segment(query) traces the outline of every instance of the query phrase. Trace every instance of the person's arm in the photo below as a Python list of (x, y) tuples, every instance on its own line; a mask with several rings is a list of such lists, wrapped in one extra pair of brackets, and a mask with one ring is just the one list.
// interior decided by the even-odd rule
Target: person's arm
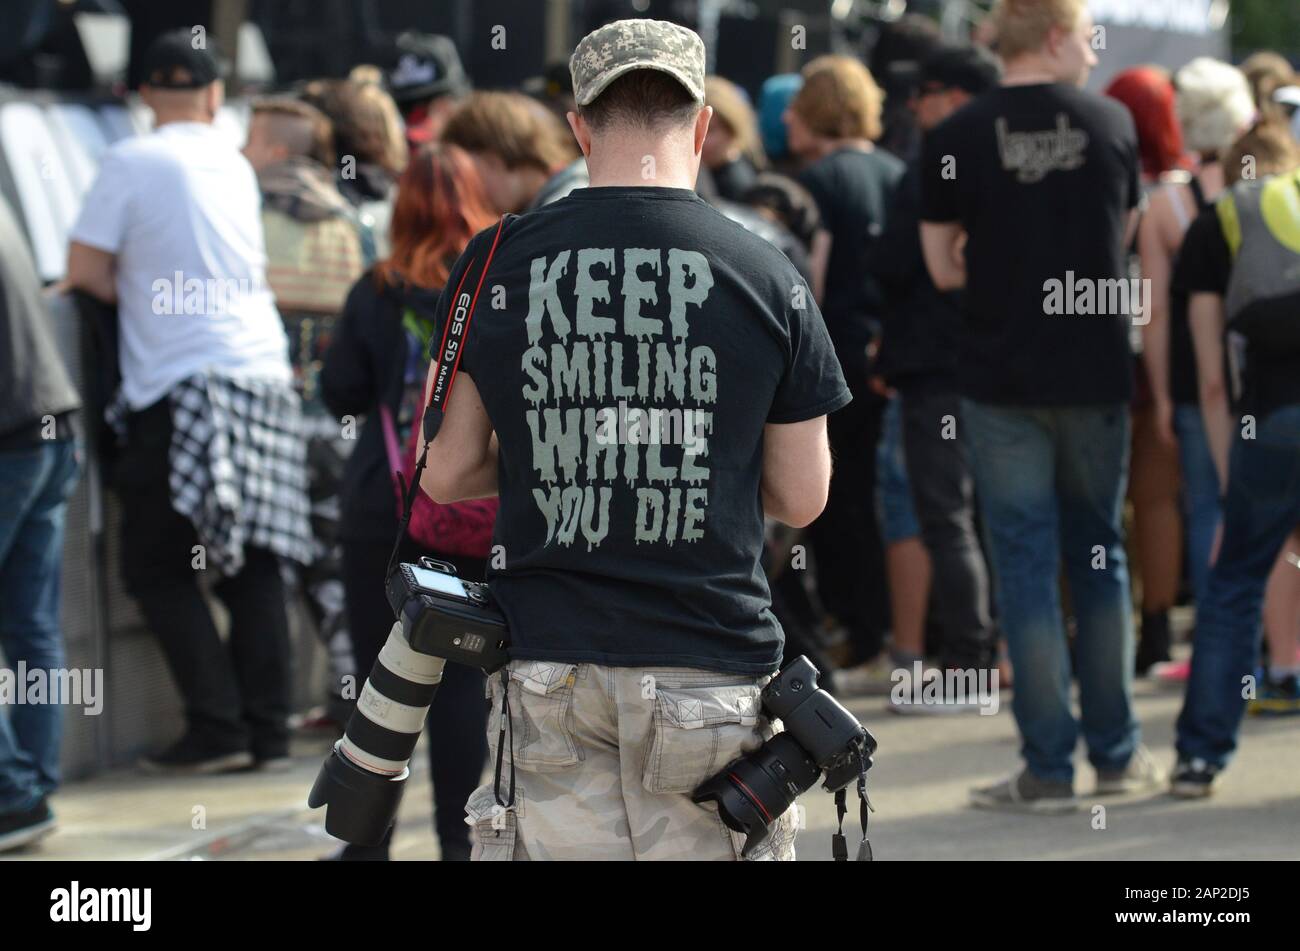
[(319, 380), (322, 399), (330, 413), (336, 418), (368, 412), (381, 397), (371, 360), (371, 349), (361, 337), (360, 328), (365, 323), (372, 324), (380, 319), (378, 294), (373, 287), (373, 274), (366, 272), (358, 281), (350, 292), (326, 353)]
[(926, 268), (936, 289), (945, 292), (963, 289), (966, 284), (966, 265), (964, 251), (966, 240), (962, 195), (957, 181), (958, 167), (963, 175), (962, 188), (978, 190), (978, 184), (972, 177), (978, 175), (978, 168), (964, 160), (959, 164), (963, 132), (954, 125), (959, 121), (960, 112), (923, 136), (920, 175), (921, 192), (919, 233), (922, 252)]
[(1142, 215), (1137, 208), (1129, 210), (1125, 229), (1123, 246), (1126, 248), (1132, 247), (1135, 237), (1136, 237)]
[[(421, 479), (421, 487), (435, 502), (444, 503), (495, 496), (498, 490), (498, 444), (489, 418), (474, 381), (467, 373), (457, 373), (449, 395), (441, 428), (429, 447), (427, 465)], [(431, 392), (437, 367), (435, 362), (430, 367), (425, 394), (426, 405)], [(425, 442), (421, 419), (415, 423), (421, 426), (420, 445), (422, 451)]]
[(826, 504), (831, 473), (831, 459), (826, 427), (826, 416), (820, 416), (804, 421), (782, 424), (769, 423), (764, 427), (763, 466), (761, 481), (761, 496), (765, 515), (796, 528), (807, 526), (820, 515)]
[(920, 236), (927, 269), (937, 289), (941, 291), (951, 291), (963, 288), (966, 282), (966, 268), (962, 251), (965, 240), (965, 231), (958, 221), (944, 222), (922, 221), (920, 225)]
[(820, 307), (824, 303), (827, 273), (831, 249), (832, 237), (828, 230), (818, 229), (814, 235), (809, 255), (809, 264), (812, 275), (812, 288), (815, 300)]
[(82, 291), (105, 303), (115, 304), (117, 299), (115, 279), (116, 255), (75, 241), (70, 242), (66, 276), (63, 284), (69, 289)]
[(1162, 236), (1162, 213), (1170, 196), (1167, 191), (1158, 194), (1140, 225), (1138, 235), (1138, 249), (1142, 276), (1147, 282), (1146, 316), (1148, 321), (1141, 329), (1143, 343), (1142, 358), (1151, 387), (1154, 405), (1157, 436), (1168, 444), (1174, 441), (1172, 425), (1172, 397), (1170, 381), (1170, 294), (1172, 259), (1170, 251)]
[(812, 275), (811, 288), (814, 300), (819, 307), (824, 304), (828, 269), (834, 233), (836, 229), (839, 209), (835, 201), (836, 190), (828, 181), (828, 169), (820, 163), (804, 171), (798, 178), (799, 183), (805, 187), (816, 205), (820, 224), (813, 236), (809, 250), (809, 262)]
[(121, 252), (134, 216), (132, 195), (139, 189), (144, 189), (147, 196), (148, 176), (132, 165), (114, 145), (102, 155), (96, 178), (84, 196), (80, 213), (70, 232), (67, 272), (63, 285), (70, 289), (81, 291), (108, 304), (116, 303), (116, 258)]
[(1226, 491), (1233, 425), (1229, 410), (1228, 393), (1223, 366), (1224, 358), (1223, 339), (1225, 322), (1223, 297), (1214, 293), (1196, 292), (1191, 295), (1189, 306), (1189, 320), (1197, 364), (1201, 410), (1211, 453), (1219, 479), (1220, 492)]

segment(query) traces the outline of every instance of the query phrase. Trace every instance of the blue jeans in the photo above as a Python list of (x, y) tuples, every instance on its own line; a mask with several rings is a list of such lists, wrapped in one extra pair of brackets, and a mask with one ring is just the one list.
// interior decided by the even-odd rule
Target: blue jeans
[(1222, 515), (1218, 477), (1211, 454), (1199, 404), (1177, 404), (1174, 409), (1173, 424), (1178, 441), (1183, 485), (1183, 501), (1187, 540), (1188, 568), (1195, 601), (1199, 605), (1204, 596), (1210, 571), (1210, 557), (1215, 533)]
[[(1130, 426), (1127, 407), (1016, 408), (963, 401), (963, 421), (969, 438), (976, 491), (988, 537), (998, 604), (1015, 677), (1012, 706), (1022, 738), (1022, 753), (1030, 770), (1043, 780), (1070, 782), (1073, 778), (1072, 755), (1081, 729), (1092, 765), (1101, 771), (1125, 768), (1140, 738), (1131, 703), (1134, 638), (1128, 575), (1121, 529), (1121, 516), (1127, 477)], [(1078, 723), (1070, 708), (1071, 666), (1059, 595), (1059, 571), (1063, 560), (1077, 624), (1076, 659), (1082, 717)]]
[[(27, 670), (63, 668), (64, 656), (60, 622), (61, 574), (65, 507), (78, 475), (78, 448), (73, 441), (53, 441), (29, 448), (0, 450), (0, 648), (10, 669), (25, 661)], [(63, 710), (56, 704), (23, 705), (0, 710), (0, 813), (28, 810), (58, 785)]]
[(877, 482), (877, 497), (876, 502), (881, 539), (886, 546), (911, 538), (918, 538), (921, 533), (920, 523), (915, 512), (903, 446), (902, 400), (896, 396), (890, 400), (883, 417), (881, 435), (876, 450)]
[(1177, 723), (1177, 749), (1181, 759), (1200, 758), (1217, 767), (1225, 766), (1236, 748), (1236, 736), (1245, 705), (1244, 680), (1255, 668), (1261, 636), (1261, 612), (1267, 577), (1287, 536), (1300, 522), (1300, 404), (1273, 411), (1259, 424), (1255, 439), (1236, 439), (1233, 447), (1224, 512), (1224, 532), (1217, 559), (1211, 570), (1204, 599), (1198, 604), (1190, 678), (1183, 708)]

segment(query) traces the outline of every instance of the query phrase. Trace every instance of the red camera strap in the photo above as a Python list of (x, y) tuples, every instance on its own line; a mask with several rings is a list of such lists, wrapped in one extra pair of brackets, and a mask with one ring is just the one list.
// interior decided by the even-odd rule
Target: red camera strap
[(445, 415), (445, 408), (463, 352), (473, 314), (489, 268), (500, 241), (506, 218), (502, 216), (477, 281), (472, 297), (464, 291), (465, 282), (474, 265), (473, 258), (462, 276), (452, 300), (438, 353), (438, 366), (428, 403), (423, 414), (423, 428), (426, 444), (436, 436)]

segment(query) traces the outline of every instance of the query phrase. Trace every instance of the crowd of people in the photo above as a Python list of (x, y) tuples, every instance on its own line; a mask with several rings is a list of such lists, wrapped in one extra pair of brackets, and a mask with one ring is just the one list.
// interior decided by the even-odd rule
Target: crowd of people
[[(809, 654), (838, 694), (886, 694), (915, 676), (940, 685), (923, 703), (890, 699), (892, 713), (975, 713), (982, 699), (941, 676), (947, 670), (994, 674), (1011, 696), (1025, 766), (1006, 781), (971, 791), (976, 806), (1058, 813), (1078, 807), (1072, 754), (1082, 733), (1099, 795), (1163, 788), (1167, 777), (1142, 741), (1132, 698), (1136, 675), (1186, 687), (1170, 791), (1206, 797), (1235, 751), (1242, 713), (1300, 714), (1300, 143), (1300, 80), (1283, 57), (1260, 52), (1238, 67), (1214, 59), (1124, 69), (1098, 94), (1083, 88), (1098, 58), (1082, 0), (1002, 0), (982, 45), (944, 41), (932, 22), (911, 16), (895, 26), (887, 58), (824, 55), (750, 93), (713, 75), (703, 91), (711, 113), (696, 192), (725, 216), (780, 249), (812, 292), (853, 399), (826, 420), (835, 465), (825, 511), (802, 531), (771, 524), (763, 560), (789, 658)], [(141, 92), (156, 131), (108, 149), (71, 237), (67, 285), (117, 307), (121, 384), (107, 415), (122, 439), (111, 482), (123, 509), (123, 578), (160, 643), (185, 704), (184, 734), (143, 764), (152, 770), (209, 773), (278, 766), (289, 753), (289, 585), (321, 555), (312, 529), (306, 415), (337, 420), (349, 440), (336, 534), (354, 679), (372, 669), (393, 619), (382, 588), (417, 435), (438, 301), (470, 239), (505, 215), (526, 215), (588, 186), (588, 163), (565, 117), (576, 105), (562, 69), (528, 92), (474, 91), (448, 38), (404, 35), (392, 62), (255, 101), (243, 155), (212, 125), (223, 96), (216, 62), (184, 32), (155, 43)], [(0, 213), (5, 333), (0, 333), (0, 448), (7, 505), (0, 515), (0, 599), (5, 605), (4, 652), (11, 662), (58, 667), (57, 576), (62, 503), (75, 483), (75, 394), (39, 321), (33, 267), (18, 252)], [(444, 859), (470, 856), (463, 807), (487, 763), (485, 680), (476, 669), (450, 664), (427, 721), (438, 837)], [(0, 845), (52, 825), (60, 712), (33, 708), (0, 720)], [(470, 580), (491, 577), (493, 501), (442, 505), (443, 536), (402, 539), (400, 557), (449, 560)], [(204, 593), (208, 581), (229, 612), (229, 639), (221, 638)], [(1195, 606), (1189, 661), (1170, 611)], [(387, 858), (388, 844), (341, 849), (341, 859)], [(206, 320), (159, 321), (160, 303)]]

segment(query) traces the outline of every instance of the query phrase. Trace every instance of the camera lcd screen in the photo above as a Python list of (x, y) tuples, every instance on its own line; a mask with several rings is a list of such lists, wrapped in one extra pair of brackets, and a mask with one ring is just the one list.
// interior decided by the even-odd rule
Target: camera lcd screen
[(461, 581), (457, 578), (451, 575), (421, 567), (411, 566), (411, 570), (417, 584), (422, 588), (462, 599), (468, 601), (468, 595)]

